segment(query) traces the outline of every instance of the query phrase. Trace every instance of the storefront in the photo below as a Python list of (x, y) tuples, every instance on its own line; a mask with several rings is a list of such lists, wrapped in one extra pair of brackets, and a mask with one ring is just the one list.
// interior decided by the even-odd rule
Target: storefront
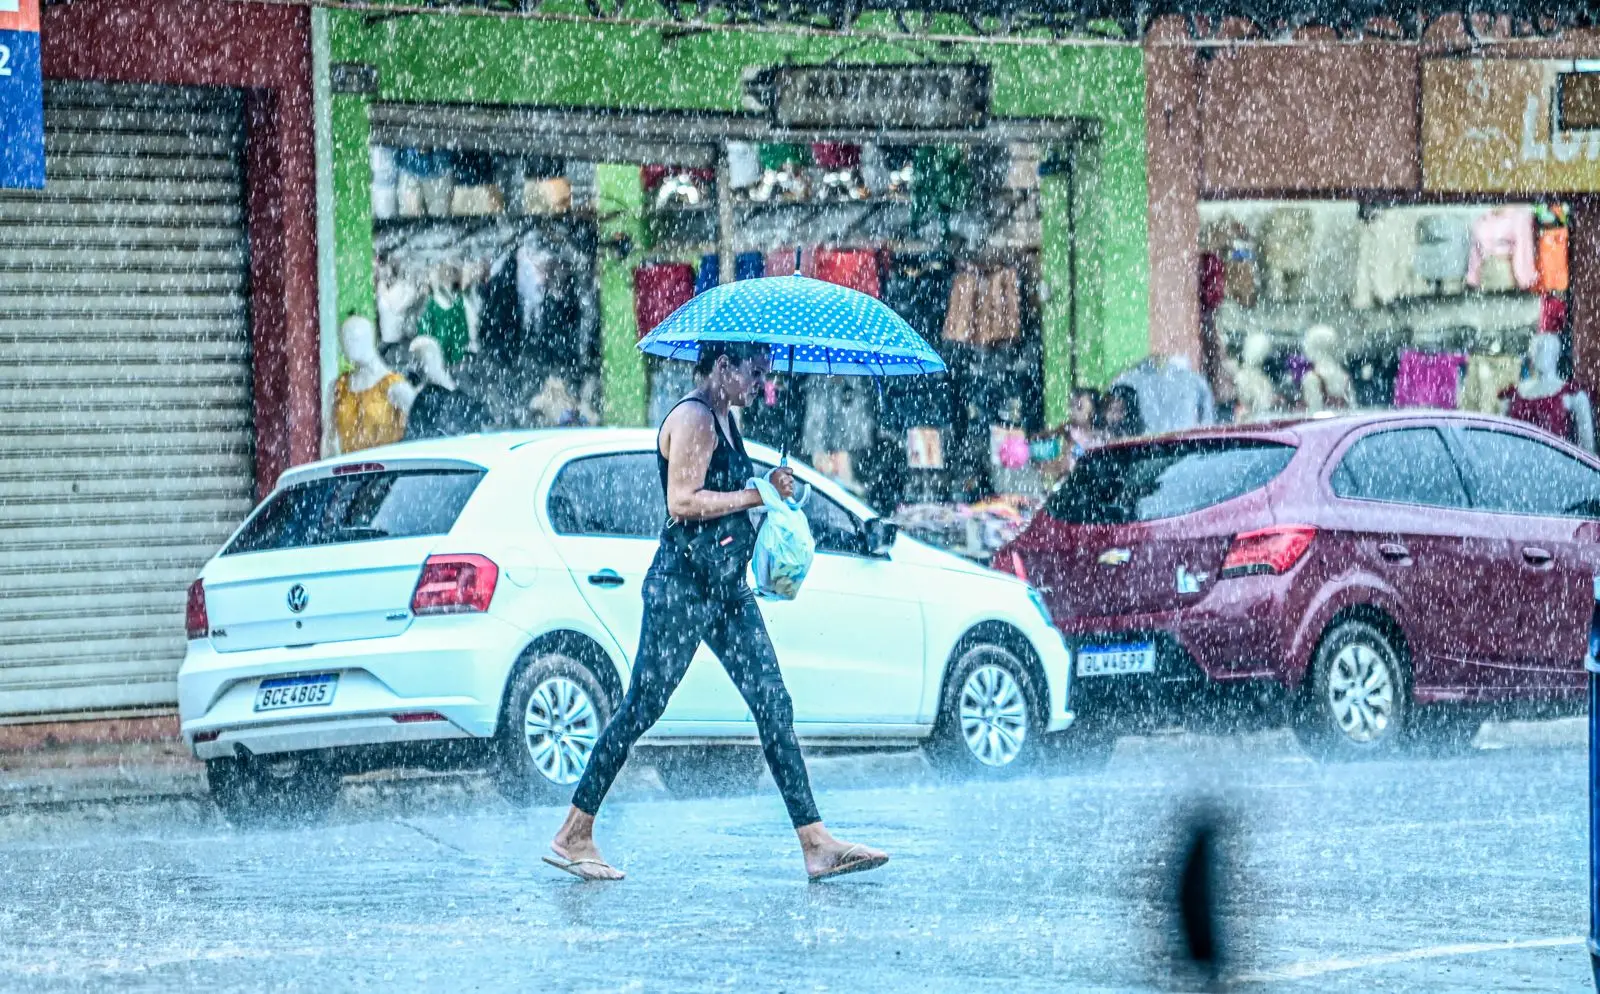
[[(947, 63), (905, 63), (893, 50), (855, 43), (838, 63), (838, 40), (708, 34), (666, 38), (652, 32), (478, 19), (404, 18), (375, 24), (333, 13), (339, 313), (373, 313), (384, 366), (424, 376), (416, 360), (443, 329), (446, 380), (490, 426), (653, 423), (688, 386), (682, 364), (645, 361), (633, 343), (678, 304), (720, 281), (797, 271), (852, 286), (888, 301), (947, 355), (951, 376), (917, 384), (781, 379), (746, 418), (747, 435), (790, 447), (881, 505), (959, 501), (1038, 486), (1011, 468), (1022, 437), (1060, 419), (1073, 378), (1094, 383), (1145, 351), (1142, 127), (1136, 50), (957, 47)], [(790, 419), (787, 390), (804, 391)]]
[[(5, 541), (0, 549), (0, 721), (169, 711), (176, 699), (173, 679), (184, 652), (184, 593), (199, 569), (285, 467), (316, 455), (316, 321), (308, 18), (301, 12), (260, 7), (85, 2), (46, 7), (42, 23), (45, 94), (46, 188), (0, 194), (0, 336), (8, 347), (1, 363), (0, 488), (7, 508)], [(130, 45), (130, 38), (162, 38), (161, 45)]]
[(1192, 164), (1190, 228), (1181, 229), (1182, 200), (1151, 209), (1187, 241), (1168, 246), (1153, 268), (1186, 275), (1190, 303), (1178, 279), (1153, 296), (1187, 326), (1189, 338), (1172, 342), (1208, 371), (1228, 417), (1253, 418), (1348, 408), (1446, 408), (1528, 417), (1593, 447), (1588, 405), (1569, 402), (1547, 425), (1518, 387), (1550, 358), (1568, 396), (1592, 389), (1600, 332), (1596, 317), (1594, 255), (1585, 251), (1597, 219), (1590, 195), (1600, 184), (1595, 121), (1579, 121), (1575, 97), (1595, 82), (1574, 42), (1496, 46), (1493, 58), (1437, 55), (1428, 46), (1362, 45), (1223, 49), (1200, 57), (1152, 47), (1152, 101), (1185, 126), (1151, 136), (1151, 159), (1175, 171), (1184, 158)]

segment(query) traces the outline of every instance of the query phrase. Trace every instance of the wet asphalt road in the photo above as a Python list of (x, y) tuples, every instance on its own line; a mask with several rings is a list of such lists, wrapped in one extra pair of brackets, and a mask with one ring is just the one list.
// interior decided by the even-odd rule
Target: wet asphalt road
[(1456, 759), (1318, 767), (1279, 733), (1225, 740), (1187, 738), (1124, 740), (1111, 767), (1100, 773), (996, 783), (941, 783), (915, 755), (824, 760), (813, 765), (822, 812), (839, 835), (887, 847), (895, 858), (884, 871), (808, 885), (775, 791), (726, 799), (678, 800), (664, 793), (644, 766), (632, 768), (602, 817), (602, 845), (630, 877), (620, 884), (582, 884), (538, 862), (560, 810), (511, 811), (470, 781), (352, 785), (327, 826), (235, 833), (197, 802), (0, 817), (0, 990), (67, 990), (872, 991), (1123, 991), (1200, 989), (1174, 968), (1167, 902), (1176, 812), (1196, 797), (1216, 797), (1235, 824), (1223, 897), (1234, 987), (1262, 991), (1588, 991), (1583, 748), (1538, 734)]

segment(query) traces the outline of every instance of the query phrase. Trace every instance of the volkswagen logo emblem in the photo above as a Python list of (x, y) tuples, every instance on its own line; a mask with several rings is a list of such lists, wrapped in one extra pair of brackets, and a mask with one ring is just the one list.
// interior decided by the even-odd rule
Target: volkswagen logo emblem
[(287, 595), (287, 603), (290, 610), (296, 614), (302, 613), (308, 605), (309, 598), (305, 586), (297, 583), (290, 588)]

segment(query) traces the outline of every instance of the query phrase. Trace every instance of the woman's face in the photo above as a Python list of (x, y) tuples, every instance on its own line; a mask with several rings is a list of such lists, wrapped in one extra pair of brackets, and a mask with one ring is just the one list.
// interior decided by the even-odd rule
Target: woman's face
[(770, 355), (763, 354), (754, 358), (738, 363), (729, 362), (727, 366), (728, 375), (724, 389), (731, 406), (743, 407), (755, 401), (757, 392), (764, 384), (770, 372), (771, 364)]

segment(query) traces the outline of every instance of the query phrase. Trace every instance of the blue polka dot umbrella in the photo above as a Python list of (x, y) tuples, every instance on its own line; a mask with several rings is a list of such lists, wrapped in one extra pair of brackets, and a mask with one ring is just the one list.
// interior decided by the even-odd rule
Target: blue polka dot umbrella
[(702, 342), (720, 341), (769, 343), (774, 370), (796, 373), (884, 377), (936, 373), (947, 368), (930, 346), (891, 308), (867, 294), (831, 283), (797, 275), (749, 279), (725, 284), (698, 295), (672, 313), (638, 343), (643, 352), (672, 359), (695, 361)]

